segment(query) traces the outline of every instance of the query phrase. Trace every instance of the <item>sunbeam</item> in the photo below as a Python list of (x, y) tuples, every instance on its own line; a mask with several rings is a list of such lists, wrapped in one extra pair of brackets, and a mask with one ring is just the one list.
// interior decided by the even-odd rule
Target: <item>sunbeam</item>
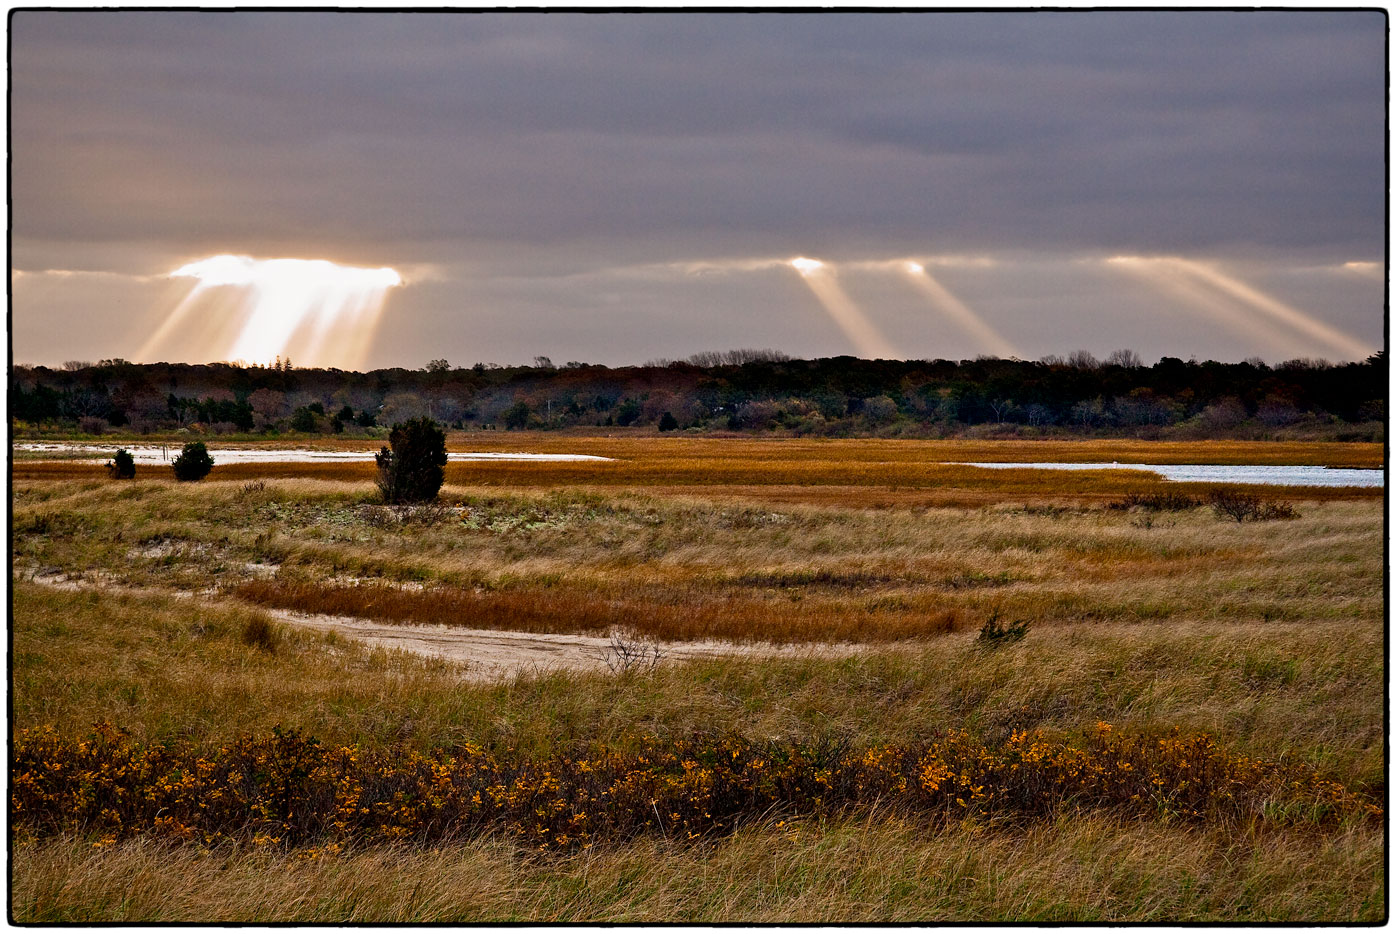
[(1277, 300), (1235, 277), (1221, 273), (1209, 265), (1175, 257), (1167, 260), (1221, 291), (1236, 298), (1250, 307), (1295, 330), (1307, 335), (1356, 360), (1365, 359), (1373, 349), (1298, 309)]
[[(1297, 309), (1279, 301), (1231, 275), (1223, 274), (1208, 264), (1176, 257), (1121, 257), (1106, 260), (1110, 265), (1137, 275), (1159, 288), (1169, 291), (1233, 332), (1249, 340), (1260, 338), (1288, 353), (1301, 356), (1314, 354), (1313, 339), (1353, 359), (1364, 359), (1371, 351), (1356, 340)], [(1279, 332), (1272, 326), (1277, 323), (1285, 326)]]
[(796, 270), (829, 316), (845, 335), (860, 355), (868, 358), (895, 359), (901, 357), (890, 343), (854, 303), (838, 284), (831, 269), (821, 261), (805, 257), (798, 257), (789, 261), (789, 265)]
[(205, 321), (197, 338), (202, 350), (212, 357), (263, 364), (295, 352), (305, 365), (351, 368), (360, 365), (367, 354), (388, 290), (403, 282), (397, 272), (387, 267), (373, 269), (342, 266), (323, 260), (279, 259), (260, 260), (223, 254), (186, 264), (169, 275), (196, 279), (196, 285), (140, 350), (140, 359), (148, 359), (194, 320)]
[(962, 301), (929, 274), (921, 262), (907, 261), (898, 265), (899, 269), (913, 286), (930, 300), (933, 306), (945, 316), (950, 318), (995, 355), (1006, 358), (1021, 356), (1016, 348)]
[(1259, 339), (1276, 353), (1289, 356), (1303, 355), (1309, 348), (1291, 336), (1261, 327), (1252, 311), (1239, 303), (1204, 287), (1184, 271), (1158, 258), (1130, 256), (1116, 256), (1105, 261), (1111, 268), (1124, 272), (1146, 283), (1153, 288), (1179, 301), (1178, 307), (1212, 325), (1217, 325), (1247, 344)]

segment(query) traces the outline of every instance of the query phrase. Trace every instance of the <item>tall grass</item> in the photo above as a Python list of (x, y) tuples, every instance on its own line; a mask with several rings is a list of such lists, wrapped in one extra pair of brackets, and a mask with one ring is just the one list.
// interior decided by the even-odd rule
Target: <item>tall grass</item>
[(713, 640), (783, 644), (807, 642), (886, 642), (943, 635), (966, 627), (965, 618), (954, 609), (928, 607), (918, 612), (878, 612), (876, 608), (842, 606), (824, 601), (785, 603), (721, 595), (695, 594), (691, 588), (641, 587), (598, 593), (563, 586), (487, 592), (440, 586), (411, 590), (385, 583), (326, 585), (302, 579), (248, 581), (229, 589), (229, 594), (256, 604), (295, 611), (366, 617), (378, 620), (525, 632), (604, 634), (618, 629), (646, 639), (678, 641)]
[[(15, 587), (14, 727), (47, 725), (80, 735), (98, 718), (124, 724), (138, 741), (217, 744), (276, 721), (382, 753), (463, 743), (545, 757), (586, 741), (624, 748), (702, 730), (732, 730), (778, 742), (825, 736), (860, 745), (926, 741), (951, 724), (988, 743), (1004, 742), (1015, 730), (1082, 731), (1105, 719), (1124, 732), (1172, 727), (1216, 733), (1234, 752), (1304, 764), (1379, 799), (1384, 793), (1381, 627), (1357, 622), (1073, 626), (1039, 631), (1000, 653), (976, 652), (969, 632), (944, 638), (916, 651), (873, 653), (844, 659), (715, 660), (663, 668), (639, 678), (555, 674), (481, 685), (461, 682), (452, 667), (289, 630), (276, 656), (244, 643), (241, 634), (252, 609), (160, 597), (55, 591), (21, 583)], [(1379, 828), (1209, 830), (1079, 815), (1010, 831), (971, 820), (934, 832), (876, 810), (864, 817), (757, 823), (720, 842), (683, 850), (661, 840), (595, 846), (578, 856), (539, 862), (518, 857), (504, 839), (430, 848), (302, 849), (283, 855), (249, 844), (175, 851), (141, 841), (93, 849), (91, 838), (13, 844), (15, 920), (439, 921), (575, 920), (904, 920), (1287, 920), (1293, 922), (1379, 920), (1385, 915), (1384, 836)]]
[(713, 731), (774, 740), (838, 737), (861, 746), (926, 742), (947, 728), (961, 728), (990, 745), (1005, 741), (1014, 731), (1081, 732), (1104, 720), (1129, 733), (1173, 728), (1212, 734), (1240, 755), (1301, 761), (1357, 790), (1383, 788), (1382, 629), (1378, 623), (1347, 622), (1133, 625), (1088, 624), (1032, 631), (1027, 639), (996, 653), (977, 651), (971, 631), (940, 638), (922, 646), (836, 658), (716, 659), (666, 666), (638, 678), (558, 672), (488, 683), (465, 682), (454, 666), (286, 627), (274, 656), (244, 642), (242, 630), (260, 611), (236, 605), (96, 592), (62, 592), (20, 582), (14, 587), (13, 728), (52, 727), (67, 735), (84, 734), (97, 719), (124, 726), (140, 742), (187, 741), (216, 747), (251, 729), (279, 723), (333, 743), (377, 749), (403, 744), (421, 752), (468, 742), (545, 757), (576, 741), (629, 749), (636, 739)]
[(920, 824), (874, 813), (861, 819), (793, 823), (770, 819), (709, 847), (684, 846), (652, 838), (563, 858), (530, 858), (505, 841), (421, 848), (401, 846), (285, 854), (271, 848), (231, 844), (204, 851), (138, 839), (95, 850), (87, 841), (60, 840), (24, 845), (13, 851), (12, 917), (17, 923), (174, 922), (368, 924), (401, 923), (895, 923), (1008, 922), (1053, 923), (1379, 923), (1386, 917), (1385, 838), (1381, 829), (1359, 824), (1329, 835), (1297, 830), (1159, 827), (1088, 816), (1002, 833), (971, 822), (928, 835)]

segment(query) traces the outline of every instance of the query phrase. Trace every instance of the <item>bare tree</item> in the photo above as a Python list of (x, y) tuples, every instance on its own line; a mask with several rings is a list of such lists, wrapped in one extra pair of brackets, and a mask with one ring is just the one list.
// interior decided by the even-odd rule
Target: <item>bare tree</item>
[(624, 674), (634, 671), (653, 671), (665, 655), (657, 644), (643, 641), (633, 636), (614, 631), (610, 638), (610, 647), (602, 654), (602, 659), (613, 674)]
[(788, 354), (774, 349), (760, 349), (742, 348), (725, 351), (707, 351), (694, 354), (687, 358), (687, 362), (700, 367), (709, 367), (729, 365), (741, 365), (758, 362), (783, 362), (791, 359)]
[(1100, 366), (1100, 362), (1093, 354), (1086, 350), (1081, 349), (1071, 352), (1068, 356), (1066, 361), (1068, 365), (1081, 369), (1090, 370), (1098, 369)]

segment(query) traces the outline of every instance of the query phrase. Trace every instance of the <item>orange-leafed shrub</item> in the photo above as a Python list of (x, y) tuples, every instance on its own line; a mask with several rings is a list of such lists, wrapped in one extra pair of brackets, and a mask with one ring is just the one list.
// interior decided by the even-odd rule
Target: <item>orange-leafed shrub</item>
[(472, 743), (422, 754), (401, 747), (375, 751), (325, 744), (291, 729), (242, 738), (212, 752), (171, 744), (134, 745), (123, 732), (102, 724), (87, 738), (64, 737), (46, 728), (15, 735), (10, 809), (13, 829), (39, 836), (63, 833), (101, 835), (103, 842), (137, 833), (207, 843), (231, 837), (284, 846), (401, 841), (424, 843), (489, 834), (510, 836), (532, 849), (568, 849), (650, 833), (681, 840), (724, 833), (774, 815), (788, 819), (830, 816), (876, 806), (931, 821), (974, 817), (1001, 822), (1049, 818), (1064, 811), (1102, 810), (1127, 818), (1215, 822), (1327, 822), (1354, 815), (1380, 820), (1382, 811), (1373, 800), (1304, 769), (1230, 754), (1204, 734), (1120, 735), (1104, 724), (1074, 744), (1019, 731), (995, 748), (955, 730), (928, 744), (855, 748), (839, 742), (783, 743), (701, 735), (673, 742), (648, 741), (625, 753), (597, 747), (543, 759), (490, 753)]

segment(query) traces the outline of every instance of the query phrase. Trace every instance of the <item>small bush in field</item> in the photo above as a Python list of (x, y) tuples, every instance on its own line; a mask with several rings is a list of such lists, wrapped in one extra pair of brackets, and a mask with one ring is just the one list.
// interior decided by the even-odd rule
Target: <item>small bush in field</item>
[(998, 613), (994, 613), (985, 623), (981, 629), (976, 641), (983, 648), (995, 648), (1022, 640), (1026, 636), (1029, 626), (1027, 622), (1022, 620), (1016, 621), (1007, 627), (1002, 626), (999, 621), (1000, 617)]
[(191, 442), (184, 445), (181, 452), (171, 464), (176, 480), (190, 482), (197, 481), (208, 475), (214, 465), (214, 463), (203, 442)]
[(124, 449), (118, 449), (111, 461), (104, 465), (113, 479), (133, 479), (135, 475), (135, 463), (132, 455)]
[(626, 674), (633, 671), (653, 671), (665, 655), (659, 646), (636, 637), (618, 632), (613, 632), (610, 639), (610, 647), (602, 656), (603, 660), (613, 674)]
[(444, 467), (447, 462), (444, 431), (431, 418), (415, 418), (393, 426), (389, 438), (391, 449), (384, 447), (376, 457), (379, 474), (377, 484), (387, 504), (396, 504), (434, 501), (444, 481)]
[(1232, 490), (1219, 490), (1212, 493), (1209, 500), (1217, 517), (1221, 519), (1230, 519), (1240, 523), (1248, 521), (1287, 520), (1298, 518), (1299, 514), (1290, 503), (1275, 501), (1267, 501), (1258, 494)]

